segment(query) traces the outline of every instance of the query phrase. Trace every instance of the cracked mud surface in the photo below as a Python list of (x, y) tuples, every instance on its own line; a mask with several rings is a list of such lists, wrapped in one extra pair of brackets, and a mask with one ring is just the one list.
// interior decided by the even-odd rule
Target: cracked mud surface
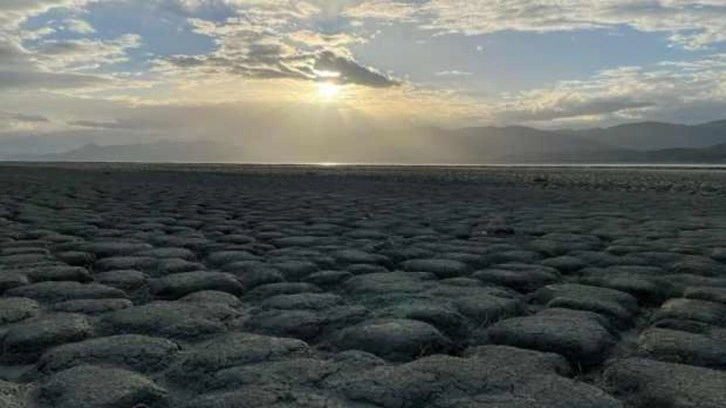
[(0, 166), (0, 407), (556, 407), (726, 407), (726, 171), (660, 169), (419, 168), (133, 165), (5, 165)]

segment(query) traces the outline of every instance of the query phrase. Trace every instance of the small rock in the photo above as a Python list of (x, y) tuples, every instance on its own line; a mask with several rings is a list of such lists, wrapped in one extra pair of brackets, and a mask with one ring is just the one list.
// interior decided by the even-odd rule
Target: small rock
[(104, 258), (99, 260), (95, 263), (95, 269), (100, 271), (121, 270), (128, 270), (130, 269), (146, 271), (151, 271), (157, 268), (159, 260), (151, 257), (129, 256), (117, 256), (115, 257)]
[(244, 261), (254, 261), (258, 259), (258, 257), (248, 252), (244, 251), (217, 251), (219, 252), (214, 252), (208, 255), (207, 260), (211, 264), (220, 266), (228, 264), (233, 262)]
[(69, 300), (79, 299), (126, 298), (126, 293), (118, 289), (103, 285), (91, 283), (89, 284), (83, 284), (76, 282), (58, 282), (50, 281), (31, 284), (14, 288), (6, 292), (6, 295), (31, 298), (39, 301), (53, 303)]
[(440, 278), (451, 278), (465, 275), (468, 272), (469, 268), (465, 263), (458, 261), (446, 259), (415, 259), (403, 262), (402, 265), (403, 269), (407, 271), (422, 272), (428, 272), (433, 274)]
[(0, 274), (0, 294), (10, 289), (21, 286), (27, 285), (31, 282), (26, 275), (21, 273), (10, 273), (3, 271)]
[(85, 340), (80, 342), (67, 344), (56, 347), (44, 353), (35, 365), (38, 372), (45, 374), (61, 371), (79, 365), (87, 364), (102, 365), (112, 365), (122, 368), (147, 373), (165, 369), (171, 362), (172, 358), (181, 349), (178, 345), (166, 339), (137, 335), (117, 335), (107, 337)]
[(185, 386), (196, 387), (193, 382), (203, 379), (209, 374), (231, 367), (310, 355), (310, 350), (307, 344), (303, 341), (295, 339), (274, 337), (248, 333), (230, 333), (215, 338), (200, 345), (191, 350), (171, 369), (170, 376), (174, 379), (182, 382)]
[(716, 302), (726, 304), (726, 288), (702, 286), (696, 287), (687, 287), (684, 292), (683, 297), (690, 299), (707, 300), (705, 301)]
[(101, 316), (101, 325), (109, 334), (130, 333), (165, 336), (180, 338), (192, 338), (226, 331), (227, 327), (224, 322), (239, 316), (239, 312), (223, 304), (213, 303), (169, 302), (154, 302), (143, 305), (137, 306), (108, 313)]
[(565, 274), (571, 274), (576, 272), (581, 269), (586, 267), (587, 263), (576, 257), (570, 256), (563, 256), (548, 258), (540, 262), (542, 263), (540, 264), (554, 268)]
[(83, 267), (87, 267), (91, 265), (95, 262), (96, 258), (92, 253), (77, 251), (65, 251), (54, 254), (56, 258), (65, 263), (70, 265)]
[(452, 347), (451, 342), (434, 327), (426, 323), (420, 321), (404, 319), (378, 319), (364, 322), (355, 326), (343, 329), (333, 337), (332, 344), (335, 349), (342, 350), (363, 350), (392, 361), (409, 361), (423, 355), (445, 352)]
[(235, 295), (240, 295), (244, 289), (234, 275), (226, 273), (199, 271), (174, 274), (161, 278), (150, 280), (150, 288), (152, 293), (157, 296), (168, 299), (176, 299), (188, 294), (204, 290), (213, 290), (225, 292)]
[(41, 310), (40, 304), (36, 301), (28, 298), (16, 297), (8, 297), (4, 298), (0, 298), (0, 325), (18, 322), (38, 315)]
[(726, 339), (713, 339), (706, 335), (666, 329), (652, 328), (643, 332), (638, 339), (638, 347), (640, 352), (646, 356), (664, 361), (722, 369), (726, 367)]
[(147, 250), (152, 249), (151, 245), (143, 243), (139, 243), (115, 241), (100, 241), (82, 245), (84, 251), (92, 253), (101, 258), (104, 257), (121, 256), (128, 255)]
[(82, 267), (64, 266), (45, 266), (43, 267), (27, 268), (24, 272), (29, 279), (33, 282), (54, 281), (67, 281), (88, 282), (92, 280), (91, 276), (88, 270)]
[(81, 313), (91, 315), (96, 315), (117, 310), (128, 308), (133, 306), (133, 303), (127, 299), (76, 299), (52, 304), (50, 308), (55, 311), (74, 313)]
[(282, 337), (295, 338), (307, 341), (312, 340), (320, 334), (325, 320), (315, 312), (304, 310), (271, 310), (258, 313), (254, 315), (246, 321), (245, 327), (250, 331), (263, 334)]
[(272, 283), (258, 286), (245, 294), (246, 297), (253, 298), (266, 298), (278, 295), (302, 293), (317, 293), (322, 292), (320, 288), (310, 283), (288, 282), (282, 282), (278, 283)]
[(491, 268), (478, 271), (471, 276), (485, 283), (490, 284), (506, 286), (524, 292), (530, 292), (548, 284), (556, 282), (560, 276), (555, 269), (545, 266), (512, 263), (497, 265)]
[(344, 250), (337, 251), (332, 254), (338, 263), (345, 265), (350, 264), (386, 264), (390, 262), (388, 258), (385, 256), (377, 254), (372, 254), (361, 250), (351, 249), (346, 249)]
[(140, 271), (134, 270), (117, 270), (115, 271), (111, 271), (100, 273), (95, 276), (96, 281), (103, 284), (124, 290), (133, 290), (145, 285), (148, 279), (147, 275)]
[(422, 292), (434, 285), (433, 279), (436, 277), (433, 274), (424, 272), (391, 272), (389, 273), (380, 273), (357, 276), (347, 280), (343, 284), (343, 288), (350, 293), (355, 295), (372, 294), (407, 293), (415, 293)]
[(661, 306), (661, 307), (653, 316), (651, 321), (656, 322), (666, 319), (676, 319), (693, 320), (719, 326), (726, 327), (726, 305), (724, 304), (702, 300), (678, 298), (669, 300)]
[(181, 302), (204, 303), (216, 303), (223, 304), (230, 307), (240, 307), (242, 304), (240, 300), (235, 296), (229, 293), (220, 291), (209, 290), (202, 291), (191, 293), (179, 299)]
[(675, 408), (714, 408), (726, 406), (726, 372), (705, 368), (638, 358), (630, 358), (616, 361), (608, 366), (603, 375), (606, 385), (615, 393), (625, 399), (627, 405), (636, 408), (664, 407)]
[(50, 406), (61, 408), (131, 407), (152, 406), (163, 401), (166, 397), (166, 390), (158, 386), (154, 382), (140, 374), (121, 369), (84, 365), (80, 365), (53, 375), (48, 382), (42, 385), (39, 391), (40, 399), (48, 402)]
[(327, 270), (323, 271), (317, 272), (307, 276), (303, 280), (304, 282), (311, 283), (320, 286), (336, 285), (352, 277), (354, 274), (350, 272), (346, 271), (341, 271)]
[(46, 349), (61, 344), (83, 340), (93, 335), (93, 329), (88, 319), (84, 315), (59, 313), (47, 315), (39, 319), (22, 322), (11, 327), (2, 340), (2, 360), (11, 364), (34, 362)]
[(490, 341), (495, 344), (501, 344), (561, 354), (573, 362), (579, 362), (585, 364), (591, 364), (603, 361), (606, 357), (605, 353), (615, 344), (615, 340), (608, 330), (596, 320), (583, 317), (546, 315), (542, 316), (535, 315), (531, 316), (510, 318), (499, 322), (487, 329), (487, 334)]

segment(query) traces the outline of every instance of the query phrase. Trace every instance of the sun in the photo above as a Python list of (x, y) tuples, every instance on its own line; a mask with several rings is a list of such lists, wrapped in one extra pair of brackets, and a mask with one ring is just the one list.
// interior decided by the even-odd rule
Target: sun
[(334, 83), (328, 82), (318, 82), (317, 85), (317, 95), (320, 100), (325, 101), (332, 101), (338, 98), (341, 92), (341, 86)]

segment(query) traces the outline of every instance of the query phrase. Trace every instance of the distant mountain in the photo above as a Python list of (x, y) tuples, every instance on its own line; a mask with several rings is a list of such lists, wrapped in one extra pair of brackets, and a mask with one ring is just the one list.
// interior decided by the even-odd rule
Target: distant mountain
[(120, 162), (232, 162), (239, 161), (243, 150), (235, 146), (211, 142), (183, 142), (161, 141), (152, 143), (102, 146), (92, 143), (87, 144), (79, 148), (65, 152), (37, 156), (36, 160), (51, 161), (97, 161)]
[(699, 127), (722, 131), (726, 132), (726, 120), (721, 120), (717, 121), (711, 122), (700, 125), (699, 126)]
[[(588, 153), (623, 150), (597, 142), (562, 133), (545, 131), (524, 127), (475, 127), (455, 129), (446, 129), (431, 127), (422, 128), (387, 130), (372, 132), (357, 132), (329, 135), (316, 151), (299, 148), (296, 157), (304, 157), (303, 162), (319, 162), (323, 161), (363, 163), (368, 162), (414, 164), (426, 163), (435, 164), (499, 163), (510, 162), (513, 157), (528, 155), (541, 158), (557, 153), (565, 152), (574, 154), (586, 152)], [(274, 148), (264, 154), (268, 157), (276, 157)]]
[(545, 158), (554, 155), (608, 153), (620, 151), (619, 147), (611, 146), (598, 140), (593, 140), (580, 137), (576, 134), (540, 130), (518, 126), (511, 126), (507, 127), (481, 127), (467, 128), (455, 130), (447, 137), (447, 141), (454, 141), (454, 145), (459, 146), (459, 150), (467, 159), (475, 161), (479, 158), (484, 157), (496, 161), (508, 161), (513, 158), (529, 156)]
[(378, 130), (372, 129), (353, 131), (328, 127), (315, 134), (302, 133), (288, 136), (279, 134), (239, 140), (240, 145), (208, 141), (166, 141), (117, 145), (102, 145), (91, 143), (60, 153), (40, 155), (32, 153), (10, 158), (22, 160), (67, 161), (191, 162), (264, 162), (287, 163), (331, 162), (352, 163), (454, 164), (563, 163), (726, 163), (726, 120), (694, 126), (647, 122), (598, 129), (549, 131), (519, 126), (446, 129), (431, 127)]
[(627, 124), (606, 128), (589, 129), (570, 133), (590, 140), (597, 141), (615, 147), (638, 150), (651, 150), (677, 148), (700, 148), (726, 142), (726, 121), (721, 121), (695, 126), (654, 122), (646, 122)]
[(726, 143), (720, 144), (703, 148), (692, 149), (680, 148), (655, 150), (643, 153), (647, 162), (668, 163), (704, 163), (713, 164), (726, 163)]
[(644, 151), (628, 150), (612, 150), (608, 151), (576, 153), (556, 152), (545, 156), (535, 155), (516, 155), (508, 158), (501, 163), (540, 164), (722, 164), (726, 164), (726, 143), (702, 148), (679, 148)]

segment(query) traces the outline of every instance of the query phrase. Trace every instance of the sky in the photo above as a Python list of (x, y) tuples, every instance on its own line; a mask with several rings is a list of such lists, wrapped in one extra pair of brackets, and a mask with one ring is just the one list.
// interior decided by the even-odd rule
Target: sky
[(19, 151), (58, 151), (86, 143), (121, 144), (160, 140), (218, 140), (235, 142), (270, 137), (282, 144), (291, 138), (311, 138), (343, 132), (372, 132), (382, 128), (429, 126), (453, 127), (522, 125), (548, 129), (601, 127), (639, 121), (660, 121), (693, 124), (726, 118), (726, 0), (0, 0), (0, 138)]

